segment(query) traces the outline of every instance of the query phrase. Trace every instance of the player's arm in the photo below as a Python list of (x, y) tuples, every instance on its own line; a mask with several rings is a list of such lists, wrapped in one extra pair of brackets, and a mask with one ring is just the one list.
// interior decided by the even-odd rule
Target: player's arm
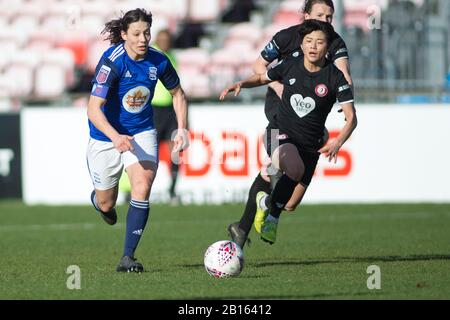
[(350, 72), (349, 58), (340, 58), (334, 62), (335, 66), (342, 72), (349, 85), (353, 87), (353, 83), (352, 78)]
[(325, 155), (330, 161), (334, 160), (335, 164), (337, 160), (337, 155), (339, 151), (342, 146), (348, 139), (357, 126), (357, 120), (356, 111), (354, 107), (354, 102), (341, 103), (341, 107), (344, 113), (346, 121), (344, 126), (337, 137), (329, 142), (329, 143), (320, 149), (319, 148), (319, 152)]
[[(278, 50), (274, 39), (273, 41), (269, 42), (261, 53), (261, 54), (253, 64), (252, 67), (254, 74), (266, 74), (269, 64), (273, 61), (282, 58)], [(281, 98), (284, 86), (278, 81), (274, 81), (269, 83), (269, 87), (273, 89), (277, 95)]]
[(173, 152), (177, 152), (186, 149), (189, 145), (188, 137), (187, 132), (187, 100), (184, 92), (181, 86), (179, 85), (173, 89), (169, 90), (172, 96), (173, 100), (173, 105), (177, 120), (178, 125), (178, 129), (176, 134), (173, 140), (174, 140)]
[(241, 90), (241, 88), (249, 88), (258, 87), (269, 83), (273, 81), (269, 79), (266, 73), (264, 74), (255, 74), (228, 87), (223, 90), (220, 95), (220, 100), (224, 100), (226, 96), (229, 92), (235, 92), (234, 96), (238, 96)]
[(87, 111), (87, 115), (89, 119), (97, 129), (104, 133), (113, 143), (115, 148), (120, 152), (123, 152), (134, 149), (130, 141), (134, 138), (129, 136), (119, 134), (109, 122), (106, 117), (102, 109), (103, 105), (106, 103), (106, 99), (102, 97), (91, 94), (88, 104)]

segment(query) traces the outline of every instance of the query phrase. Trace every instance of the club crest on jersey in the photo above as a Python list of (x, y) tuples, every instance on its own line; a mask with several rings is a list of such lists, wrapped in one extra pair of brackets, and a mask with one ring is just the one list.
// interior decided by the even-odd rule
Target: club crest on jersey
[(122, 100), (122, 104), (126, 111), (133, 113), (137, 113), (141, 112), (146, 105), (149, 100), (150, 96), (150, 90), (143, 86), (139, 86), (130, 90), (124, 95)]
[(321, 97), (325, 97), (328, 93), (328, 89), (326, 85), (324, 84), (320, 84), (315, 87), (315, 92), (317, 96)]
[(105, 65), (102, 65), (96, 77), (96, 79), (97, 83), (101, 84), (106, 82), (108, 78), (111, 71), (111, 68)]
[(152, 80), (157, 80), (157, 68), (155, 67), (149, 67), (149, 79)]

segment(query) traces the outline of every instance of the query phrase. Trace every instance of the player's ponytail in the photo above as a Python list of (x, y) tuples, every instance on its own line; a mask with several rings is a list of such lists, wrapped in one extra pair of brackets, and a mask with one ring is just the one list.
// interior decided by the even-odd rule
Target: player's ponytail
[(306, 0), (304, 4), (303, 13), (306, 13), (311, 14), (312, 8), (314, 4), (322, 3), (326, 5), (332, 9), (334, 13), (335, 10), (333, 0)]
[(126, 32), (128, 29), (130, 24), (135, 22), (142, 21), (147, 22), (151, 28), (152, 22), (152, 14), (149, 10), (148, 13), (145, 9), (141, 9), (137, 9), (131, 10), (124, 14), (120, 18), (111, 20), (105, 24), (105, 28), (102, 30), (101, 34), (109, 34), (105, 40), (109, 40), (112, 45), (115, 45), (124, 42), (121, 35), (122, 31)]

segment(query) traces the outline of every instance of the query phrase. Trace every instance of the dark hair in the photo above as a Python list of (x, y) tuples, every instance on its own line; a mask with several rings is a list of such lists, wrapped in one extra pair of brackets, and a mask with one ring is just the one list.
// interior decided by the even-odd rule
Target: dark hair
[(124, 14), (122, 13), (122, 17), (110, 21), (106, 23), (104, 28), (101, 33), (102, 35), (108, 32), (108, 37), (104, 40), (109, 40), (112, 45), (114, 45), (123, 42), (121, 35), (121, 31), (127, 32), (130, 24), (135, 22), (142, 21), (147, 22), (151, 28), (152, 22), (152, 13), (143, 9), (137, 8), (139, 9), (130, 10)]
[(308, 19), (310, 20), (305, 20), (299, 27), (299, 31), (301, 40), (301, 44), (302, 43), (305, 36), (315, 31), (323, 31), (326, 37), (327, 45), (329, 46), (334, 33), (334, 29), (331, 24), (317, 20), (313, 19)]
[(314, 4), (318, 4), (322, 3), (333, 9), (333, 13), (335, 9), (334, 7), (334, 4), (332, 0), (306, 0), (304, 6), (303, 13), (306, 13), (311, 14), (312, 8)]

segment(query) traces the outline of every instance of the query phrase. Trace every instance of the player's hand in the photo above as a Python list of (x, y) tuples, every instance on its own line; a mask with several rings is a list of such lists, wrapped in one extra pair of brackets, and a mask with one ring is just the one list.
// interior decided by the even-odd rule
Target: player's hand
[(233, 85), (229, 87), (228, 87), (221, 92), (220, 96), (220, 100), (224, 100), (226, 95), (230, 92), (235, 92), (234, 96), (238, 96), (241, 90), (241, 85), (243, 85), (239, 82)]
[(327, 158), (328, 156), (328, 161), (331, 162), (334, 158), (334, 163), (338, 162), (337, 161), (337, 156), (340, 149), (342, 145), (337, 139), (333, 139), (335, 140), (331, 140), (330, 143), (329, 143), (317, 151), (322, 154), (324, 154)]
[(128, 151), (132, 151), (135, 149), (134, 148), (131, 142), (131, 141), (135, 138), (127, 135), (121, 135), (119, 134), (112, 140), (114, 147), (121, 153)]
[(189, 134), (187, 130), (183, 129), (177, 129), (176, 132), (175, 137), (171, 140), (173, 140), (173, 145), (172, 152), (175, 153), (181, 152), (189, 147)]

